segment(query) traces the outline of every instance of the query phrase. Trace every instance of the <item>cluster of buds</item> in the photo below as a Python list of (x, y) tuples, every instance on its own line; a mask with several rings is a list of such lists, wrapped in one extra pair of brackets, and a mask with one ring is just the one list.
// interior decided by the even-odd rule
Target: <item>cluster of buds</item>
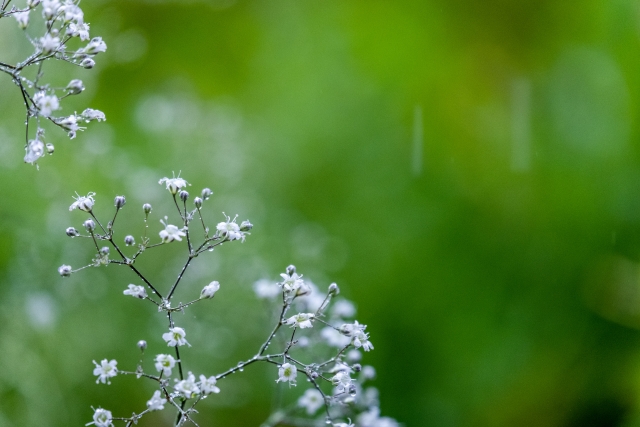
[[(82, 123), (105, 120), (105, 115), (100, 111), (88, 108), (81, 112), (57, 117), (54, 113), (61, 109), (60, 102), (66, 97), (80, 94), (84, 89), (83, 81), (76, 79), (71, 80), (66, 87), (56, 88), (42, 81), (44, 73), (43, 65), (50, 60), (64, 61), (83, 68), (89, 69), (94, 67), (96, 55), (106, 51), (107, 47), (101, 37), (90, 38), (89, 24), (84, 21), (84, 13), (79, 6), (80, 0), (28, 0), (25, 8), (19, 8), (14, 5), (9, 9), (10, 1), (3, 1), (0, 7), (0, 18), (13, 17), (35, 49), (23, 60), (15, 64), (0, 61), (0, 71), (8, 75), (21, 92), (26, 111), (25, 155), (24, 162), (34, 164), (46, 153), (50, 154), (54, 153), (54, 146), (44, 141), (43, 121), (47, 121), (64, 130), (72, 140), (78, 131), (83, 130)], [(42, 21), (38, 20), (37, 29), (31, 23), (31, 16), (39, 12), (42, 16)], [(33, 79), (25, 77), (25, 71), (33, 67), (38, 68)], [(36, 124), (36, 128), (31, 139), (29, 126), (33, 120)], [(75, 42), (79, 46), (71, 47)]]

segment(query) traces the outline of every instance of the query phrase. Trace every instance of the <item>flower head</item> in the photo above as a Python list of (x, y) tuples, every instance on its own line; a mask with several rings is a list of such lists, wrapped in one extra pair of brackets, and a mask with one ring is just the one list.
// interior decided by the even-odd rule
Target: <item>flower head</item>
[(298, 313), (285, 321), (284, 323), (293, 327), (299, 327), (303, 329), (306, 328), (311, 328), (313, 325), (311, 321), (316, 316), (312, 313)]
[(147, 295), (145, 288), (142, 286), (131, 284), (130, 284), (127, 289), (123, 291), (124, 296), (125, 295), (130, 295), (137, 298), (144, 299), (148, 296)]
[(48, 117), (52, 114), (53, 111), (60, 109), (59, 99), (54, 95), (47, 95), (42, 91), (34, 94), (34, 102), (39, 111), (41, 115)]
[(85, 196), (79, 196), (74, 198), (76, 201), (72, 203), (69, 209), (71, 211), (78, 209), (87, 212), (91, 212), (93, 206), (95, 202), (93, 197), (95, 194), (94, 192), (90, 192)]
[(24, 162), (27, 163), (34, 164), (38, 159), (44, 155), (45, 146), (43, 142), (38, 139), (33, 139), (35, 140), (30, 140), (28, 145), (26, 148), (26, 153), (24, 158)]
[(203, 375), (200, 375), (200, 387), (202, 391), (203, 394), (218, 393), (220, 392), (220, 390), (216, 385), (217, 380), (216, 380), (215, 376), (210, 376), (212, 377), (207, 378)]
[(96, 366), (93, 371), (94, 375), (98, 376), (96, 383), (101, 382), (110, 384), (109, 378), (116, 376), (118, 371), (116, 366), (118, 361), (114, 360), (108, 361), (107, 359), (103, 359), (99, 365), (95, 360), (93, 362)]
[(161, 394), (159, 390), (156, 390), (153, 395), (149, 401), (147, 401), (147, 406), (149, 411), (159, 410), (163, 410), (164, 409), (164, 405), (167, 401), (167, 399), (161, 397)]
[(216, 292), (220, 289), (220, 285), (218, 281), (212, 281), (212, 282), (204, 287), (201, 292), (200, 299), (207, 298), (213, 298)]
[(283, 278), (283, 282), (281, 282), (281, 286), (285, 291), (289, 292), (298, 290), (304, 283), (300, 275), (294, 272), (294, 273), (290, 275), (282, 272), (281, 277)]
[(349, 373), (345, 370), (341, 370), (336, 373), (331, 379), (332, 384), (335, 386), (338, 393), (342, 393), (348, 390), (353, 381), (350, 377)]
[(164, 243), (168, 243), (174, 240), (182, 241), (182, 237), (187, 236), (181, 229), (176, 226), (171, 224), (167, 224), (162, 220), (159, 221), (164, 225), (165, 225), (165, 229), (160, 231), (159, 235), (163, 242)]
[(155, 359), (155, 368), (165, 376), (171, 376), (172, 369), (175, 365), (175, 359), (171, 355), (163, 354), (158, 354)]
[(275, 382), (289, 382), (290, 385), (296, 386), (295, 381), (297, 374), (297, 370), (296, 366), (289, 363), (285, 363), (280, 366), (278, 373), (279, 377)]
[(86, 54), (94, 55), (101, 52), (105, 52), (107, 48), (106, 44), (102, 39), (101, 37), (94, 37), (83, 50)]
[(232, 221), (230, 217), (225, 215), (228, 221), (224, 222), (221, 222), (217, 224), (216, 228), (222, 236), (224, 236), (231, 241), (241, 239), (243, 242), (247, 233), (240, 230), (240, 226), (235, 222), (237, 217), (237, 215)]
[(174, 387), (175, 391), (176, 391), (188, 399), (194, 397), (200, 393), (200, 389), (195, 381), (195, 376), (189, 371), (187, 379), (178, 382)]
[(97, 427), (109, 427), (113, 426), (112, 421), (112, 415), (110, 411), (100, 408), (95, 410), (93, 417), (93, 422), (87, 423), (86, 426), (94, 424)]
[(27, 10), (23, 12), (14, 12), (13, 17), (17, 20), (18, 24), (21, 29), (25, 29), (27, 27), (29, 20), (29, 10)]
[(178, 176), (179, 177), (169, 178), (165, 177), (159, 180), (159, 184), (166, 183), (166, 189), (170, 191), (174, 196), (180, 190), (188, 185), (190, 185), (187, 181), (182, 178)]
[(167, 343), (168, 346), (172, 347), (185, 345), (185, 344), (189, 345), (185, 338), (186, 334), (185, 329), (178, 327), (169, 328), (169, 332), (163, 334), (162, 337)]
[[(39, 39), (42, 50), (44, 54), (48, 54), (58, 50), (60, 46), (60, 38), (51, 36), (52, 35), (48, 33)], [(44, 114), (47, 115), (49, 114)]]
[(316, 388), (311, 388), (306, 390), (304, 394), (298, 399), (298, 406), (305, 408), (308, 415), (313, 415), (324, 403), (324, 399), (322, 395)]

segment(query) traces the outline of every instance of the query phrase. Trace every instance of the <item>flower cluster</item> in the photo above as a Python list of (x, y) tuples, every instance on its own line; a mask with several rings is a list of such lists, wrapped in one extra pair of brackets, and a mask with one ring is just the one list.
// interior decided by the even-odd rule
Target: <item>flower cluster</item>
[[(0, 71), (8, 75), (20, 91), (26, 111), (25, 155), (24, 162), (34, 164), (46, 153), (52, 154), (55, 148), (52, 144), (44, 142), (44, 133), (43, 122), (47, 121), (65, 131), (71, 139), (75, 138), (77, 132), (86, 129), (80, 124), (94, 121), (105, 121), (105, 115), (100, 111), (88, 108), (79, 114), (55, 115), (56, 111), (61, 109), (61, 99), (79, 94), (85, 89), (82, 80), (73, 79), (64, 87), (56, 88), (42, 81), (44, 73), (43, 65), (48, 61), (59, 60), (87, 69), (94, 68), (96, 55), (106, 51), (107, 47), (101, 37), (90, 38), (90, 25), (84, 21), (84, 13), (79, 6), (80, 0), (27, 0), (27, 7), (19, 8), (14, 5), (9, 9), (10, 1), (3, 1), (0, 7), (0, 18), (13, 17), (32, 45), (34, 49), (23, 61), (13, 64), (0, 61)], [(34, 77), (28, 79), (26, 71), (32, 68), (38, 69)], [(40, 13), (42, 20), (36, 19), (32, 25), (32, 15)], [(36, 125), (36, 130), (30, 133), (30, 124), (34, 120)]]
[[(140, 283), (131, 283), (122, 293), (154, 306), (149, 315), (160, 312), (169, 322), (169, 329), (155, 339), (171, 349), (153, 357), (153, 369), (144, 369), (144, 357), (135, 370), (127, 371), (118, 369), (116, 360), (103, 359), (100, 363), (94, 361), (97, 383), (108, 384), (115, 375), (132, 375), (152, 381), (156, 388), (142, 411), (129, 417), (116, 417), (129, 425), (136, 424), (145, 413), (173, 408), (177, 413), (175, 425), (196, 424), (193, 418), (196, 405), (208, 395), (221, 393), (218, 383), (230, 374), (244, 371), (245, 367), (260, 362), (274, 365), (274, 382), (295, 386), (299, 377), (306, 378), (301, 396), (288, 408), (280, 409), (265, 422), (264, 426), (287, 425), (315, 425), (352, 426), (351, 419), (365, 427), (394, 427), (398, 424), (390, 418), (380, 417), (377, 389), (363, 386), (376, 375), (373, 367), (359, 365), (362, 358), (361, 350), (368, 351), (373, 349), (364, 325), (353, 319), (357, 310), (352, 302), (339, 297), (340, 289), (334, 282), (324, 292), (297, 272), (292, 264), (280, 276), (280, 283), (264, 279), (253, 284), (257, 297), (273, 299), (279, 294), (281, 303), (271, 331), (253, 355), (231, 367), (213, 375), (183, 373), (183, 361), (179, 353), (182, 346), (190, 346), (185, 328), (175, 325), (174, 312), (182, 312), (194, 304), (212, 300), (221, 289), (220, 283), (214, 280), (203, 286), (199, 294), (193, 294), (191, 302), (172, 305), (175, 292), (183, 283), (184, 273), (195, 259), (225, 242), (244, 241), (252, 225), (248, 220), (239, 224), (225, 214), (226, 221), (218, 223), (212, 236), (202, 214), (204, 201), (212, 195), (211, 190), (206, 189), (193, 200), (193, 208), (186, 207), (189, 196), (185, 189), (188, 184), (182, 177), (160, 179), (170, 194), (178, 216), (173, 226), (166, 215), (161, 221), (165, 228), (158, 232), (159, 240), (154, 244), (147, 235), (147, 220), (152, 210), (151, 204), (143, 204), (145, 228), (134, 253), (118, 244), (114, 236), (117, 213), (127, 204), (124, 195), (114, 198), (115, 214), (106, 226), (95, 216), (93, 207), (98, 199), (94, 193), (76, 197), (70, 208), (91, 215), (83, 224), (85, 234), (72, 227), (67, 228), (66, 234), (71, 237), (85, 237), (91, 241), (95, 254), (91, 263), (75, 270), (65, 264), (58, 269), (62, 277), (66, 277), (82, 269), (114, 264), (130, 269)], [(151, 282), (135, 263), (137, 259), (151, 249), (175, 241), (186, 247), (185, 263), (176, 280), (165, 285)], [(94, 412), (92, 425), (110, 427), (114, 418), (109, 410), (98, 408)], [(129, 233), (124, 238), (125, 246), (134, 246), (135, 238)], [(202, 225), (199, 243), (193, 220)], [(142, 339), (137, 345), (144, 354), (148, 342)], [(280, 342), (281, 347), (271, 351), (274, 342)], [(103, 240), (115, 250), (100, 244)]]

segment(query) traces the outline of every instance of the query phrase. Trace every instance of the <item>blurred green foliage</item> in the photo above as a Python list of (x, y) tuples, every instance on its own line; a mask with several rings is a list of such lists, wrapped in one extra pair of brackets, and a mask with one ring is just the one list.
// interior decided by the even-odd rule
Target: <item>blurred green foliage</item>
[[(127, 195), (128, 233), (141, 233), (140, 204), (151, 201), (157, 221), (171, 207), (156, 180), (178, 171), (198, 189), (208, 185), (215, 191), (209, 222), (221, 220), (221, 211), (251, 219), (256, 228), (246, 243), (216, 250), (188, 279), (192, 293), (214, 278), (224, 286), (212, 305), (195, 309), (184, 321), (194, 346), (184, 356), (194, 370), (221, 370), (254, 352), (270, 314), (253, 296), (250, 283), (262, 277), (274, 278), (290, 263), (321, 287), (335, 280), (348, 298), (355, 300), (376, 348), (363, 361), (377, 367), (382, 412), (412, 426), (640, 426), (640, 173), (638, 104), (640, 85), (640, 3), (629, 0), (568, 2), (544, 1), (334, 1), (244, 0), (178, 1), (84, 1), (82, 5), (93, 35), (102, 35), (109, 47), (94, 70), (51, 70), (62, 86), (72, 77), (85, 79), (87, 92), (66, 103), (66, 113), (89, 106), (105, 111), (108, 119), (70, 141), (53, 128), (46, 135), (56, 146), (56, 155), (43, 159), (39, 170), (22, 164), (23, 116), (18, 90), (0, 78), (0, 175), (4, 190), (0, 207), (0, 426), (79, 426), (91, 420), (91, 404), (124, 414), (140, 409), (152, 391), (129, 377), (108, 386), (94, 385), (91, 359), (117, 358), (120, 368), (137, 364), (136, 341), (146, 338), (152, 355), (161, 349), (162, 324), (121, 293), (132, 277), (114, 268), (92, 269), (62, 280), (55, 271), (62, 262), (80, 266), (90, 258), (86, 242), (66, 238), (64, 227), (81, 224), (85, 216), (67, 210), (74, 192), (96, 191), (97, 210), (106, 213), (115, 194)], [(257, 425), (269, 414), (276, 376), (272, 369), (259, 367), (219, 383), (224, 392), (201, 405), (201, 426)], [(0, 21), (0, 51), (13, 58), (24, 46), (13, 19)], [(170, 248), (161, 248), (162, 268), (142, 264), (159, 280), (174, 278), (179, 261)], [(296, 391), (285, 389), (284, 399), (292, 399)], [(161, 417), (142, 424), (162, 425)]]

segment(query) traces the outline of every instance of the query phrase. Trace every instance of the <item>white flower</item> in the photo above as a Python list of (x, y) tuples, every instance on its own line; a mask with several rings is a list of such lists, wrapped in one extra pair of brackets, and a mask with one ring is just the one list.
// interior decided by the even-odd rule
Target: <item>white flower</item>
[(293, 327), (299, 327), (302, 329), (307, 328), (311, 328), (313, 325), (311, 319), (315, 317), (313, 313), (298, 313), (285, 321), (284, 323)]
[(48, 20), (52, 19), (57, 13), (59, 8), (60, 8), (60, 4), (58, 0), (43, 0), (42, 3), (43, 13), (43, 17)]
[(338, 393), (342, 393), (348, 390), (352, 382), (348, 372), (344, 370), (341, 370), (334, 375), (331, 379), (332, 384), (335, 386)]
[(86, 426), (90, 425), (95, 424), (96, 427), (109, 427), (113, 426), (112, 421), (112, 415), (110, 411), (100, 408), (95, 410), (93, 417), (93, 422), (87, 423)]
[(116, 366), (118, 361), (114, 360), (108, 361), (107, 359), (103, 359), (99, 365), (95, 360), (93, 362), (96, 366), (93, 371), (94, 375), (98, 376), (96, 383), (101, 382), (110, 384), (109, 378), (116, 376), (118, 371)]
[(332, 327), (327, 326), (321, 330), (321, 336), (326, 340), (327, 344), (333, 347), (342, 348), (346, 346), (350, 343), (350, 338), (345, 336), (341, 334)]
[(83, 52), (92, 55), (102, 52), (105, 52), (107, 48), (106, 44), (102, 39), (101, 37), (94, 37), (83, 50)]
[(281, 273), (281, 277), (284, 279), (281, 285), (284, 290), (290, 292), (299, 289), (304, 283), (300, 276), (296, 272), (291, 276), (285, 273)]
[[(53, 37), (48, 33), (39, 39), (40, 43), (42, 49), (44, 54), (48, 54), (57, 50), (60, 46), (60, 41), (59, 37)], [(47, 115), (49, 114), (44, 114)]]
[(27, 163), (34, 164), (38, 159), (44, 155), (45, 146), (43, 142), (38, 139), (30, 140), (28, 145), (26, 148), (26, 153), (24, 158), (24, 162)]
[(65, 23), (66, 22), (76, 21), (76, 23), (82, 23), (84, 16), (82, 11), (80, 7), (75, 4), (71, 2), (67, 1), (64, 5), (60, 6), (59, 12), (62, 12), (62, 17)]
[(44, 116), (49, 117), (53, 111), (60, 109), (59, 102), (58, 98), (54, 95), (47, 95), (43, 92), (39, 92), (34, 95), (34, 102), (40, 113)]
[(79, 196), (73, 199), (77, 200), (70, 206), (69, 210), (71, 211), (77, 209), (87, 212), (91, 211), (94, 204), (94, 197), (95, 193), (91, 192), (86, 196)]
[(298, 400), (298, 406), (305, 408), (308, 415), (314, 414), (324, 403), (324, 399), (322, 395), (316, 388), (311, 388), (306, 390), (304, 394)]
[(171, 355), (163, 354), (158, 354), (155, 359), (155, 368), (165, 376), (171, 376), (172, 369), (175, 365), (175, 359)]
[(67, 29), (67, 34), (73, 37), (79, 37), (81, 41), (85, 41), (89, 39), (89, 24), (83, 23), (77, 24), (72, 22)]
[(220, 392), (220, 390), (216, 385), (217, 380), (216, 380), (215, 376), (210, 376), (212, 377), (207, 378), (203, 375), (200, 375), (200, 387), (202, 391), (203, 394), (218, 393)]
[(14, 12), (13, 17), (17, 20), (18, 24), (21, 29), (25, 29), (27, 27), (29, 20), (29, 10), (22, 12)]
[(357, 320), (352, 324), (343, 324), (340, 328), (340, 332), (346, 336), (350, 337), (353, 345), (357, 348), (362, 347), (365, 351), (369, 351), (374, 349), (372, 343), (368, 340), (369, 336), (368, 333), (363, 332), (367, 325), (360, 325)]
[(216, 292), (220, 289), (220, 285), (218, 281), (213, 281), (208, 285), (207, 285), (202, 289), (200, 299), (205, 298), (213, 298)]
[(182, 178), (178, 177), (170, 178), (165, 177), (159, 180), (159, 184), (166, 183), (166, 189), (170, 191), (174, 196), (181, 189), (189, 185), (187, 181)]
[(83, 111), (81, 115), (82, 117), (87, 123), (94, 120), (97, 120), (98, 122), (107, 120), (105, 115), (102, 111), (89, 108), (88, 108)]
[(84, 127), (80, 127), (77, 122), (79, 117), (72, 115), (58, 120), (57, 119), (56, 123), (65, 129), (68, 133), (70, 139), (74, 139), (76, 135), (76, 131), (85, 129)]
[(163, 410), (164, 409), (164, 405), (167, 401), (167, 399), (161, 397), (161, 394), (159, 390), (156, 390), (153, 395), (149, 401), (147, 401), (147, 406), (149, 411), (159, 410)]
[(187, 379), (178, 382), (174, 387), (174, 389), (188, 399), (194, 397), (200, 393), (200, 390), (198, 386), (195, 381), (195, 376), (189, 371)]
[(167, 343), (168, 346), (172, 347), (185, 345), (185, 344), (189, 345), (185, 338), (186, 334), (183, 328), (177, 327), (169, 328), (169, 332), (163, 334), (162, 337)]
[(165, 225), (165, 229), (160, 231), (159, 234), (160, 237), (164, 243), (168, 243), (174, 240), (182, 241), (182, 237), (187, 236), (184, 232), (175, 225), (167, 224), (162, 220), (159, 221), (164, 225)]
[(226, 236), (228, 240), (232, 241), (235, 240), (241, 239), (244, 241), (244, 233), (240, 231), (239, 225), (235, 221), (235, 217), (232, 221), (228, 216), (227, 221), (218, 223), (216, 227), (222, 236)]
[(139, 286), (134, 284), (130, 284), (129, 286), (128, 284), (128, 289), (123, 291), (124, 296), (125, 295), (130, 295), (138, 298), (143, 299), (147, 297), (147, 294), (145, 289), (143, 286)]
[(374, 367), (369, 365), (366, 365), (362, 367), (361, 374), (361, 378), (364, 380), (370, 380), (375, 378), (376, 374), (375, 368)]
[(341, 299), (334, 302), (332, 312), (333, 316), (343, 318), (350, 318), (354, 316), (356, 312), (354, 305), (348, 300)]
[(257, 281), (253, 284), (253, 288), (258, 298), (269, 299), (273, 298), (280, 294), (280, 290), (277, 285), (270, 281), (266, 279), (262, 279)]
[(297, 367), (289, 363), (285, 363), (279, 367), (279, 377), (275, 382), (289, 382), (290, 385), (296, 386), (295, 381), (297, 374)]

